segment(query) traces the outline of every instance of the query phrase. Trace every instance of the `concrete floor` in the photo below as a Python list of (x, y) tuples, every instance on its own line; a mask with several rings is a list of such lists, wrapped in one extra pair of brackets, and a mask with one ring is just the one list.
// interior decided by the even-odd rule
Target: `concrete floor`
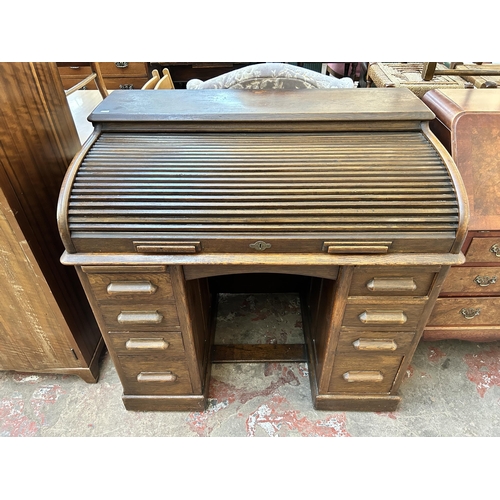
[[(442, 437), (500, 437), (500, 342), (482, 344), (459, 341), (443, 341), (420, 343), (400, 391), (402, 401), (397, 411), (388, 413), (318, 411), (312, 408), (307, 363), (267, 363), (219, 364), (213, 365), (208, 407), (205, 412), (130, 412), (124, 409), (121, 399), (122, 388), (109, 355), (105, 353), (102, 359), (100, 378), (97, 384), (89, 384), (74, 376), (0, 372), (0, 436), (87, 437), (303, 437)], [(232, 342), (236, 333), (252, 343), (296, 342), (302, 334), (299, 301), (294, 294), (266, 294), (244, 295), (224, 295), (219, 306), (216, 339), (218, 343)]]

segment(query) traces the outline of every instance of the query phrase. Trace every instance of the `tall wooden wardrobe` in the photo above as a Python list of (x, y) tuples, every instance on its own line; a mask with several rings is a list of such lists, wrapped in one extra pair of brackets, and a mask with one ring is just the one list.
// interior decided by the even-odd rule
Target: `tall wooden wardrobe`
[(97, 382), (100, 354), (104, 345), (97, 325), (74, 269), (61, 264), (59, 259), (64, 249), (60, 239), (56, 219), (56, 206), (61, 184), (71, 160), (81, 146), (64, 91), (56, 63), (0, 63), (0, 354), (0, 370), (47, 373), (60, 373), (76, 375), (88, 382)]

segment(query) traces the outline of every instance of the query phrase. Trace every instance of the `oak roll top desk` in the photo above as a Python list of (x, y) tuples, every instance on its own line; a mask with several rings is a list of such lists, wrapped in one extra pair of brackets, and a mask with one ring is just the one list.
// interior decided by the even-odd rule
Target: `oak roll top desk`
[[(265, 91), (233, 90), (115, 91), (89, 115), (95, 131), (72, 162), (62, 187), (58, 207), (58, 222), (65, 249), (61, 262), (76, 267), (123, 386), (123, 402), (128, 410), (204, 410), (214, 353), (213, 336), (217, 294), (216, 277), (234, 277), (233, 287), (247, 276), (255, 276), (263, 291), (280, 275), (299, 276), (306, 353), (314, 407), (324, 410), (391, 411), (399, 405), (398, 391), (449, 267), (464, 262), (461, 248), (467, 232), (468, 206), (462, 180), (449, 154), (431, 133), (427, 124), (435, 115), (407, 89), (334, 89), (330, 90)], [(286, 358), (286, 351), (270, 345), (260, 350), (265, 360)]]

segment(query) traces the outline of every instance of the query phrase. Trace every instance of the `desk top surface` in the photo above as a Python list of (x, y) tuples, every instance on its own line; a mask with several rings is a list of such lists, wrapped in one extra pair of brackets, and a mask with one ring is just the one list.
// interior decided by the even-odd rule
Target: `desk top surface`
[(100, 123), (131, 121), (139, 122), (178, 121), (228, 122), (248, 120), (260, 122), (271, 121), (275, 122), (284, 121), (364, 121), (389, 120), (394, 121), (417, 120), (431, 120), (435, 115), (413, 93), (406, 89), (309, 89), (288, 91), (284, 90), (271, 91), (267, 90), (167, 90), (155, 91), (129, 90), (112, 92), (90, 115), (89, 120), (95, 124)]

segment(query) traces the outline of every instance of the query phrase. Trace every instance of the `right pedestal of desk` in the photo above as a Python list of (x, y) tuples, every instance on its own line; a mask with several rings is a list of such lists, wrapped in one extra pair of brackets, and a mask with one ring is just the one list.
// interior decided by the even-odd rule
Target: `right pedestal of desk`
[(452, 268), (444, 283), (439, 297), (423, 335), (423, 340), (460, 339), (480, 342), (500, 339), (500, 320), (497, 312), (500, 308), (500, 94), (497, 89), (433, 90), (426, 93), (423, 100), (437, 116), (430, 124), (431, 129), (451, 154), (462, 176), (469, 200), (470, 214), (469, 232), (462, 248), (467, 262), (462, 266)]

